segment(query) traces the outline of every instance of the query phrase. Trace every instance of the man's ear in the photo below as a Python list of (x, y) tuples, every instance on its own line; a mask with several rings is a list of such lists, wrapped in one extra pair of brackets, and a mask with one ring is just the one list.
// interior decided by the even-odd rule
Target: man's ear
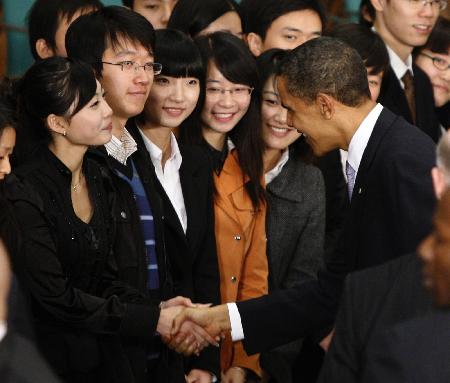
[(55, 114), (51, 114), (46, 118), (47, 125), (51, 132), (53, 132), (65, 136), (66, 134), (67, 129), (69, 125), (66, 119), (60, 116), (56, 116)]
[(35, 45), (36, 51), (38, 55), (41, 59), (45, 59), (51, 57), (53, 57), (55, 54), (53, 50), (48, 44), (45, 39), (40, 38), (36, 41)]
[(433, 184), (435, 194), (438, 200), (440, 198), (444, 192), (446, 190), (447, 186), (445, 175), (442, 170), (438, 167), (433, 167), (431, 171), (431, 173)]
[(386, 0), (370, 0), (370, 1), (372, 5), (375, 10), (380, 12), (383, 11), (385, 6)]
[(331, 120), (333, 117), (335, 113), (335, 103), (333, 98), (328, 95), (323, 93), (319, 93), (316, 98), (316, 103), (323, 118), (327, 120)]
[(251, 32), (247, 34), (246, 39), (249, 49), (254, 56), (257, 57), (263, 53), (263, 43), (262, 39), (258, 34)]

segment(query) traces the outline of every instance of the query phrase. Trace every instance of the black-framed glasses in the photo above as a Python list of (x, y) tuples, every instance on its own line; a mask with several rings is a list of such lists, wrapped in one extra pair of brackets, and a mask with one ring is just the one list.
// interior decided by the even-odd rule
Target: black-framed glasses
[(422, 55), (432, 60), (434, 66), (439, 70), (444, 71), (450, 69), (450, 64), (444, 59), (434, 56), (432, 56), (422, 52), (420, 52), (420, 55)]
[(408, 0), (411, 6), (418, 9), (422, 7), (424, 7), (428, 4), (429, 4), (434, 8), (440, 10), (444, 10), (447, 6), (447, 0)]
[(129, 72), (136, 71), (140, 68), (143, 68), (145, 72), (153, 72), (154, 75), (157, 75), (161, 73), (162, 69), (162, 64), (158, 63), (151, 63), (151, 62), (140, 65), (139, 63), (132, 61), (123, 61), (115, 63), (102, 61), (103, 64), (113, 65), (116, 66), (120, 66), (122, 71), (125, 72)]

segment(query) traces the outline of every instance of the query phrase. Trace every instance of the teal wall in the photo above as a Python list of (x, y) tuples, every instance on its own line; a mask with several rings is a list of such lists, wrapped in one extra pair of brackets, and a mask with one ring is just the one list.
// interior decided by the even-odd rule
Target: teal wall
[[(29, 49), (28, 41), (28, 37), (25, 31), (16, 31), (15, 29), (8, 32), (8, 62), (7, 71), (9, 76), (18, 76), (24, 73), (33, 61), (33, 59)], [(33, 0), (3, 0), (4, 20), (6, 24), (23, 29), (25, 28), (27, 12), (33, 3)], [(108, 5), (122, 5), (121, 0), (102, 0), (103, 4)]]

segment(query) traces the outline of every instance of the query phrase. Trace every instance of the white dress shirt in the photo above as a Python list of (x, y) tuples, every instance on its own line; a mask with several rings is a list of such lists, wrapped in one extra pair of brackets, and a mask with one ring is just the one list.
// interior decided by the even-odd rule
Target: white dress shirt
[(182, 189), (180, 179), (179, 170), (182, 163), (182, 157), (175, 137), (172, 132), (170, 137), (171, 153), (165, 164), (163, 170), (161, 163), (163, 153), (161, 149), (152, 142), (139, 127), (139, 131), (142, 137), (147, 150), (149, 152), (151, 160), (154, 166), (157, 177), (169, 198), (182, 226), (184, 233), (186, 233), (187, 227), (187, 216)]
[(275, 167), (266, 173), (265, 174), (265, 182), (266, 186), (268, 184), (279, 175), (289, 159), (289, 151), (287, 147), (283, 152), (278, 162), (275, 166)]
[(6, 321), (2, 321), (4, 320), (0, 321), (0, 343), (3, 340), (6, 335), (7, 331), (7, 325)]
[(113, 135), (111, 139), (108, 143), (104, 145), (106, 149), (108, 154), (114, 158), (119, 162), (125, 165), (128, 158), (130, 156), (137, 150), (137, 145), (135, 141), (129, 132), (124, 127), (122, 135), (119, 139)]
[[(375, 125), (383, 108), (382, 104), (377, 104), (364, 119), (353, 136), (348, 149), (348, 161), (356, 173), (355, 176), (356, 177), (363, 154), (372, 133)], [(233, 341), (239, 341), (245, 338), (240, 314), (237, 307), (236, 303), (227, 303), (228, 310), (231, 326), (231, 336)]]
[(406, 63), (386, 44), (386, 47), (389, 55), (390, 65), (399, 81), (403, 90), (404, 88), (404, 84), (402, 78), (408, 70), (410, 71), (412, 76), (414, 74), (413, 71), (412, 64), (413, 62), (411, 53), (407, 58)]

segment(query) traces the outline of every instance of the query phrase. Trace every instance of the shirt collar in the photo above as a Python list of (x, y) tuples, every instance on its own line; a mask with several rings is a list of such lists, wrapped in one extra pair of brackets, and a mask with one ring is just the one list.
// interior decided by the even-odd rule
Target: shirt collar
[[(146, 148), (150, 155), (153, 165), (157, 166), (158, 163), (160, 167), (163, 153), (161, 149), (156, 145), (142, 132), (141, 128), (138, 129), (143, 139)], [(173, 162), (178, 170), (180, 169), (182, 162), (182, 158), (176, 138), (172, 132), (170, 135), (171, 154), (167, 161)]]
[(7, 331), (7, 323), (5, 321), (1, 320), (0, 323), (0, 343), (6, 335)]
[(137, 149), (137, 145), (135, 141), (131, 135), (125, 127), (123, 130), (122, 137), (118, 138), (113, 135), (111, 141), (104, 145), (108, 154), (114, 158), (122, 164), (126, 164), (127, 160)]
[(279, 175), (289, 159), (289, 150), (286, 148), (282, 153), (282, 154), (278, 162), (275, 166), (275, 167), (266, 173), (265, 174), (265, 179), (266, 185), (268, 184)]
[(411, 54), (407, 57), (406, 64), (386, 43), (386, 47), (389, 55), (390, 63), (391, 66), (397, 78), (401, 81), (402, 78), (408, 70), (413, 74), (412, 61), (412, 56)]
[(362, 122), (353, 136), (350, 142), (348, 149), (348, 158), (347, 160), (351, 166), (357, 174), (364, 152), (379, 116), (382, 111), (383, 107), (379, 102), (370, 112), (365, 118)]

